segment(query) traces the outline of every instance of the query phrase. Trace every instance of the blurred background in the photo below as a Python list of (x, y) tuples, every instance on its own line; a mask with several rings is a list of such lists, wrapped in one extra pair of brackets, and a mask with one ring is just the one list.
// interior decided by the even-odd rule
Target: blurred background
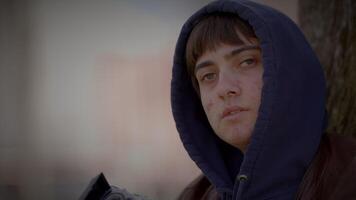
[[(206, 0), (149, 0), (89, 0), (85, 1), (23, 0), (1, 0), (0, 7), (0, 199), (77, 199), (95, 175), (103, 171), (111, 184), (126, 188), (132, 192), (143, 194), (152, 199), (174, 199), (184, 187), (199, 174), (199, 170), (188, 156), (180, 142), (170, 110), (170, 84), (172, 59), (176, 41), (181, 27), (186, 19), (195, 11), (210, 1)], [(297, 0), (260, 0), (259, 2), (275, 7), (288, 15), (297, 22)]]

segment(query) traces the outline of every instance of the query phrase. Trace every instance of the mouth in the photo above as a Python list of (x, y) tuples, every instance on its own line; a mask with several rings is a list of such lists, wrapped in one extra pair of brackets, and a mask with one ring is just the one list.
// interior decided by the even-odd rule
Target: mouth
[(222, 119), (229, 118), (236, 116), (240, 113), (248, 110), (248, 109), (237, 106), (232, 106), (234, 107), (229, 107), (224, 110), (221, 117)]

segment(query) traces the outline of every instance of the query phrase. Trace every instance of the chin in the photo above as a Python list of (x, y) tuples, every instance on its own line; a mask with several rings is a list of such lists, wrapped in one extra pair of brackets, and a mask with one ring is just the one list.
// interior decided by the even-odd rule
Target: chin
[(231, 145), (240, 149), (248, 144), (250, 140), (251, 135), (251, 131), (247, 131), (250, 129), (245, 129), (241, 127), (232, 127), (228, 130), (222, 130), (219, 135), (221, 136), (220, 138), (227, 143)]

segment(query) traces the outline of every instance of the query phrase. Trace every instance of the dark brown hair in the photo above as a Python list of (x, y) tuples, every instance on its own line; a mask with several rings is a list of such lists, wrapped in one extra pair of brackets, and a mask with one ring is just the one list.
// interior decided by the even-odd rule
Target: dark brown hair
[(221, 44), (237, 45), (244, 44), (243, 40), (240, 38), (239, 33), (249, 41), (250, 38), (257, 38), (251, 26), (246, 22), (236, 15), (228, 13), (216, 13), (207, 16), (200, 20), (194, 28), (190, 34), (186, 47), (186, 64), (188, 73), (192, 79), (194, 88), (199, 94), (199, 90), (197, 80), (196, 80), (194, 71), (196, 63), (200, 56), (202, 56), (206, 51), (210, 51), (214, 50)]

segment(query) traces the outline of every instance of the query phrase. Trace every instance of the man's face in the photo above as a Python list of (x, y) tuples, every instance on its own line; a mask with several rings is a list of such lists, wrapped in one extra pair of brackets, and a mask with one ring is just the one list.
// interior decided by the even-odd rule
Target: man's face
[(207, 51), (198, 59), (195, 68), (195, 75), (199, 85), (202, 104), (210, 124), (217, 135), (224, 141), (244, 152), (246, 147), (249, 143), (257, 117), (261, 99), (261, 93), (263, 82), (262, 78), (263, 71), (261, 51), (257, 39), (250, 42), (246, 41), (244, 45), (229, 45), (221, 44), (213, 51)]

